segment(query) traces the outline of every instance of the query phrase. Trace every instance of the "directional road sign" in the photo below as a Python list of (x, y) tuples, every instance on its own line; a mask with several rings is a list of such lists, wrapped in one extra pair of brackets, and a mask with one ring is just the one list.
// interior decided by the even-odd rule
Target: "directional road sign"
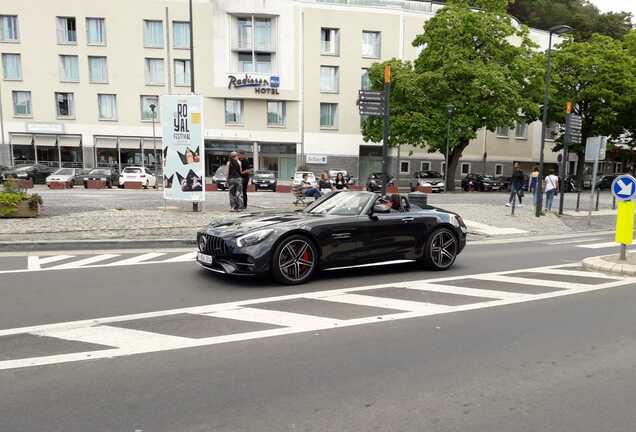
[(582, 137), (581, 133), (582, 125), (582, 118), (579, 116), (573, 114), (569, 114), (566, 119), (566, 139), (568, 143), (580, 144)]
[(632, 200), (635, 195), (636, 197), (636, 179), (630, 175), (622, 175), (615, 178), (612, 184), (612, 188), (611, 189), (613, 194), (618, 200), (627, 201)]
[(375, 91), (363, 90), (359, 90), (359, 98), (358, 102), (360, 115), (367, 116), (383, 116), (385, 112), (384, 109), (384, 96), (383, 92)]

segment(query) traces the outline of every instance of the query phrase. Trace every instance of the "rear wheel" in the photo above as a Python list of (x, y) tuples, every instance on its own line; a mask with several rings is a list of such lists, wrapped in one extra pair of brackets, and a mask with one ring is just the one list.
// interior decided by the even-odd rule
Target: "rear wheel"
[(282, 241), (277, 247), (274, 252), (272, 260), (272, 276), (277, 282), (288, 285), (302, 284), (310, 279), (316, 270), (318, 265), (318, 255), (316, 247), (311, 240), (302, 235), (293, 235)]
[(440, 271), (448, 269), (453, 265), (459, 251), (459, 243), (456, 234), (448, 228), (439, 228), (432, 233), (427, 241), (424, 251), (423, 260), (428, 269)]

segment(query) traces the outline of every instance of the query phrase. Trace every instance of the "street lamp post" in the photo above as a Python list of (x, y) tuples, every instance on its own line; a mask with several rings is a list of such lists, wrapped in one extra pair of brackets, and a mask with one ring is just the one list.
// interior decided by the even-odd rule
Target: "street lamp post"
[(448, 175), (449, 169), (449, 151), (450, 143), (451, 123), (454, 113), (454, 105), (447, 105), (447, 114), (448, 118), (447, 127), (447, 137), (446, 148), (444, 177), (446, 184), (445, 191), (448, 192), (449, 184), (449, 179)]
[(572, 27), (565, 25), (557, 25), (549, 29), (549, 43), (547, 53), (547, 60), (544, 87), (544, 98), (542, 118), (542, 124), (539, 167), (540, 175), (537, 184), (537, 195), (535, 213), (535, 217), (540, 217), (542, 213), (543, 199), (542, 192), (543, 194), (543, 179), (545, 178), (544, 155), (545, 141), (546, 137), (549, 107), (549, 90), (551, 78), (551, 65), (552, 39), (553, 35), (559, 35), (569, 33), (573, 31)]

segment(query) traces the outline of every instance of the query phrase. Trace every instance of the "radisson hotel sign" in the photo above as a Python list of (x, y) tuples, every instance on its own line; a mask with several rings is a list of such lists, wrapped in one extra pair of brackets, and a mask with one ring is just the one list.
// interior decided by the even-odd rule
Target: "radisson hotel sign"
[(254, 77), (246, 74), (242, 76), (228, 75), (228, 90), (233, 88), (237, 89), (249, 87), (254, 88), (255, 94), (274, 95), (279, 95), (280, 80), (279, 76), (270, 76), (269, 79)]

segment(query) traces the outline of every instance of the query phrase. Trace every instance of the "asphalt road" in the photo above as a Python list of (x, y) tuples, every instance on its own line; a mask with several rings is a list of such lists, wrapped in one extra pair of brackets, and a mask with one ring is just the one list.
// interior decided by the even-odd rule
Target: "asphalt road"
[(203, 272), (181, 251), (93, 251), (85, 255), (73, 252), (47, 253), (33, 257), (0, 255), (0, 430), (4, 432), (29, 431), (417, 431), (633, 431), (636, 420), (632, 399), (636, 391), (636, 297), (635, 280), (585, 273), (577, 264), (582, 257), (611, 253), (608, 235), (590, 233), (580, 237), (471, 244), (450, 272), (428, 273), (411, 264), (331, 271), (302, 287), (280, 287), (267, 280), (233, 279)]

